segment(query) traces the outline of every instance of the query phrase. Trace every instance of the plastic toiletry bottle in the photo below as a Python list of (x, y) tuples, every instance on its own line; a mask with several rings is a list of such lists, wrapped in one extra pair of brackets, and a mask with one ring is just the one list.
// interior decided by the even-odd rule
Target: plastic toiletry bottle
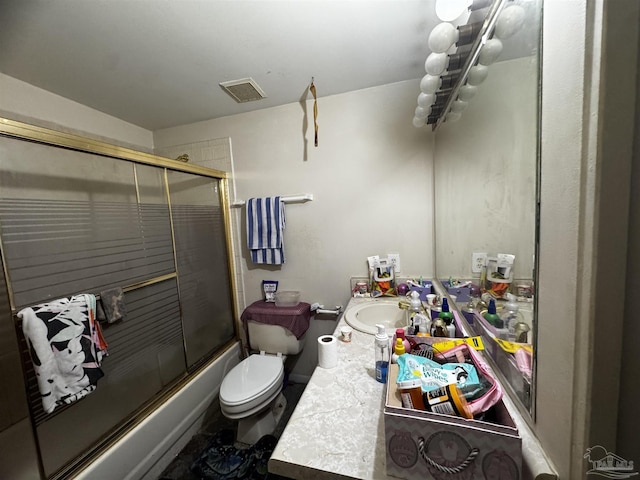
[(393, 352), (391, 356), (391, 362), (392, 364), (396, 364), (399, 356), (405, 354), (406, 352), (404, 344), (402, 339), (398, 337), (394, 346)]
[(416, 334), (414, 318), (417, 314), (421, 314), (424, 310), (420, 298), (419, 292), (414, 290), (410, 294), (410, 303), (409, 307), (407, 311), (407, 324), (409, 328), (409, 332), (412, 334)]
[(436, 337), (448, 337), (448, 331), (447, 326), (444, 320), (440, 318), (437, 318), (431, 322), (431, 336)]
[(428, 336), (431, 336), (430, 332), (431, 330), (431, 321), (428, 317), (427, 315), (420, 315), (421, 319), (420, 318), (419, 330), (417, 334), (415, 335), (424, 337)]
[(514, 342), (519, 343), (528, 343), (528, 333), (530, 329), (529, 325), (524, 322), (517, 322), (514, 326)]
[(405, 348), (406, 353), (410, 352), (411, 348), (411, 344), (406, 337), (404, 328), (397, 328), (394, 335), (392, 342), (392, 346), (393, 344), (395, 346), (397, 338), (401, 338)]
[(423, 399), (426, 410), (431, 412), (457, 416), (469, 419), (473, 419), (473, 415), (470, 410), (464, 396), (456, 384), (450, 384), (425, 392)]
[(441, 319), (445, 322), (447, 328), (449, 337), (455, 337), (455, 330), (454, 315), (450, 310), (447, 298), (442, 298), (442, 304), (441, 311), (437, 317)]
[(436, 319), (438, 318), (442, 308), (441, 309), (441, 304), (440, 297), (436, 296), (433, 304), (430, 304), (430, 309), (429, 313), (431, 317), (432, 322)]
[(426, 408), (423, 400), (422, 383), (421, 379), (416, 378), (408, 380), (397, 382), (397, 386), (399, 391), (403, 407), (420, 410), (426, 410)]
[(429, 333), (430, 321), (426, 314), (422, 313), (414, 315), (414, 335), (421, 336), (425, 336), (421, 334)]
[(487, 312), (484, 313), (483, 316), (490, 324), (497, 328), (504, 328), (504, 324), (501, 318), (497, 315), (496, 310), (495, 299), (490, 299)]
[(469, 324), (473, 326), (474, 318), (475, 314), (477, 310), (476, 308), (474, 296), (471, 295), (467, 304), (461, 309), (464, 317)]
[(375, 335), (375, 370), (376, 380), (381, 383), (386, 383), (389, 363), (390, 359), (389, 340), (384, 325), (376, 324), (377, 332)]
[(515, 337), (515, 325), (518, 323), (524, 323), (524, 316), (519, 310), (519, 306), (517, 302), (517, 297), (511, 293), (506, 294), (507, 301), (500, 316), (503, 322), (504, 328), (509, 329), (509, 335)]

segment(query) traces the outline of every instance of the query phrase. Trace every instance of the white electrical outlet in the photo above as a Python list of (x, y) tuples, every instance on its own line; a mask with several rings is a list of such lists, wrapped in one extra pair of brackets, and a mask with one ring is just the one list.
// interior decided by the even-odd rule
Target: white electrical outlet
[(482, 273), (482, 268), (486, 265), (487, 259), (487, 253), (472, 253), (472, 273)]
[(394, 272), (396, 273), (400, 273), (401, 271), (400, 256), (399, 254), (387, 254), (387, 256), (388, 262), (392, 264), (394, 268)]

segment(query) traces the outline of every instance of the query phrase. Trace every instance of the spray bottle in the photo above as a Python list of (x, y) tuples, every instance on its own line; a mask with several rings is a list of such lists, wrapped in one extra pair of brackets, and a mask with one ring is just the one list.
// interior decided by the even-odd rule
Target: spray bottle
[(497, 315), (495, 301), (492, 297), (489, 302), (488, 309), (482, 316), (492, 325), (497, 328), (504, 328), (504, 324), (501, 318)]
[(390, 359), (389, 340), (384, 325), (378, 324), (376, 325), (377, 331), (375, 338), (375, 372), (376, 380), (381, 383), (386, 383), (389, 363)]
[(442, 298), (442, 304), (441, 311), (438, 316), (438, 318), (442, 319), (446, 325), (448, 333), (448, 337), (452, 338), (455, 337), (455, 330), (454, 315), (450, 310), (447, 298)]

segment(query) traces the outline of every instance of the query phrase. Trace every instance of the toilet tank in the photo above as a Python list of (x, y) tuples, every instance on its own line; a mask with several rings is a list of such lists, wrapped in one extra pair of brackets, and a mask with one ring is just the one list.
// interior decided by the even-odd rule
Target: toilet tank
[(299, 353), (303, 347), (306, 338), (306, 334), (299, 340), (287, 329), (279, 325), (274, 325), (261, 323), (250, 320), (247, 323), (249, 342), (252, 350), (261, 351), (268, 353), (275, 354), (280, 353), (284, 355), (295, 355)]

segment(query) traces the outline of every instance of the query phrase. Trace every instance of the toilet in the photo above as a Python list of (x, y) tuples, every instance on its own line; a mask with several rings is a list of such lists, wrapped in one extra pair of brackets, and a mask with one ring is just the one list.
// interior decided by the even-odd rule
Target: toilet
[(226, 374), (221, 385), (219, 395), (220, 404), (223, 415), (230, 419), (238, 421), (237, 442), (252, 445), (264, 435), (272, 434), (281, 418), (286, 406), (286, 400), (282, 392), (285, 376), (284, 363), (286, 356), (298, 354), (304, 346), (305, 336), (299, 339), (287, 329), (279, 325), (265, 324), (252, 321), (247, 321), (249, 342), (252, 351), (259, 351), (248, 356)]

